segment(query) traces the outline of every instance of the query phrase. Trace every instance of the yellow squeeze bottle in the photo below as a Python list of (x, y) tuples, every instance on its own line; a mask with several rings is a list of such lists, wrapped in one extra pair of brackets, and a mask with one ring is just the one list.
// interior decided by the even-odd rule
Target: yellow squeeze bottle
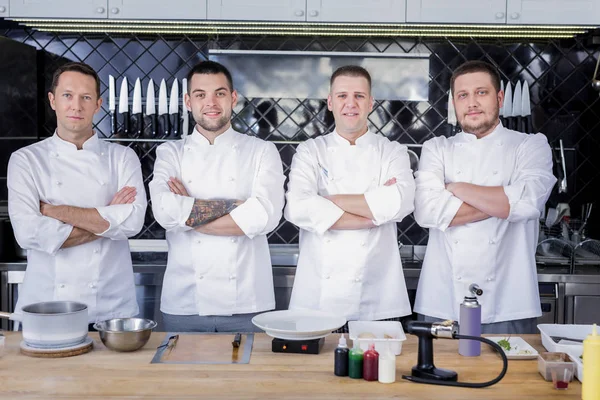
[(582, 395), (582, 400), (600, 400), (600, 335), (597, 334), (596, 324), (594, 324), (591, 334), (587, 336), (583, 343), (583, 372)]

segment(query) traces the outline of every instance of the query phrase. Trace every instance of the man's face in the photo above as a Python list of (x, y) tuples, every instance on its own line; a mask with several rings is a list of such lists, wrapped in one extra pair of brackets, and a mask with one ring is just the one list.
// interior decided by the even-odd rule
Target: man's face
[(370, 88), (366, 78), (359, 76), (355, 77), (351, 76), (339, 76), (333, 81), (328, 99), (328, 108), (333, 114), (337, 132), (341, 134), (355, 135), (366, 132), (367, 126), (367, 118), (373, 106), (373, 99), (370, 93)]
[(87, 136), (91, 133), (93, 125), (93, 117), (95, 113), (99, 111), (102, 101), (98, 96), (95, 79), (91, 76), (78, 72), (72, 71), (68, 71), (61, 74), (54, 92), (47, 93), (52, 108), (56, 113), (58, 131), (79, 137)]
[(221, 73), (217, 74), (194, 74), (189, 85), (189, 94), (184, 95), (187, 108), (192, 112), (194, 119), (200, 130), (207, 133), (216, 134), (222, 133), (229, 128), (233, 108), (237, 103), (237, 92), (230, 90), (228, 80), (224, 74)]
[(491, 77), (488, 73), (482, 72), (475, 72), (458, 76), (455, 80), (454, 87), (453, 98), (457, 119), (461, 126), (464, 132), (474, 134), (478, 137), (482, 137), (492, 132), (498, 123), (499, 119), (499, 109), (503, 106), (504, 95), (503, 91), (497, 92), (493, 85)]

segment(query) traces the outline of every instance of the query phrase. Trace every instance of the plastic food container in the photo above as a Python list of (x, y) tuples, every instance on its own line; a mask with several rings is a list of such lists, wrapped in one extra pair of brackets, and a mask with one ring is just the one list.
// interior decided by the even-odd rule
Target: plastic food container
[(571, 381), (576, 369), (575, 363), (568, 354), (560, 352), (541, 352), (538, 357), (538, 369), (541, 375), (547, 381), (553, 381), (553, 369), (556, 376), (557, 372), (559, 380), (563, 380), (563, 376), (566, 376), (565, 370), (569, 370), (568, 377), (568, 381)]
[(551, 337), (555, 337), (572, 338), (582, 340), (586, 338), (592, 331), (592, 325), (580, 325), (546, 324), (536, 325), (540, 331), (542, 343), (548, 352), (565, 352), (578, 346), (582, 347), (582, 343), (566, 341), (559, 341), (560, 343), (555, 342)]
[(389, 351), (396, 355), (401, 355), (402, 343), (407, 340), (400, 321), (348, 321), (349, 336), (352, 341), (357, 341), (363, 351), (368, 350), (369, 344), (373, 343), (376, 349), (380, 354)]

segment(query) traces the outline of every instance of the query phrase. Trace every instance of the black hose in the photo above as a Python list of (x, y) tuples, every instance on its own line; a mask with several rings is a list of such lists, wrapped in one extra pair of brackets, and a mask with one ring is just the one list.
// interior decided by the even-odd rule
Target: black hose
[(503, 366), (502, 370), (498, 376), (490, 381), (479, 383), (449, 381), (445, 381), (421, 378), (408, 375), (403, 375), (402, 378), (413, 382), (438, 385), (459, 387), (476, 388), (484, 388), (495, 384), (501, 380), (506, 374), (508, 367), (508, 360), (502, 348), (495, 342), (483, 337), (462, 335), (455, 335), (454, 339), (465, 339), (479, 341), (487, 344), (499, 352), (503, 362)]

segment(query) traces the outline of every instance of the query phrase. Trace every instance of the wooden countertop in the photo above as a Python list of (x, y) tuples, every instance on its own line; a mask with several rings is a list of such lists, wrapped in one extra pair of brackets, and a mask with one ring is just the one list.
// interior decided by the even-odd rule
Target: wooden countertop
[[(61, 359), (46, 359), (32, 358), (19, 353), (21, 334), (17, 332), (6, 332), (6, 345), (0, 361), (0, 399), (41, 399), (56, 398), (87, 399), (91, 398), (116, 399), (250, 398), (343, 399), (362, 398), (433, 399), (437, 397), (447, 399), (581, 399), (581, 384), (575, 379), (566, 390), (554, 390), (551, 382), (546, 382), (537, 371), (537, 360), (510, 360), (507, 374), (499, 384), (483, 389), (456, 388), (412, 383), (401, 379), (401, 374), (408, 374), (416, 362), (417, 338), (409, 334), (403, 346), (401, 355), (397, 357), (397, 382), (389, 384), (337, 377), (333, 374), (333, 352), (337, 342), (338, 335), (329, 335), (320, 355), (283, 354), (271, 352), (271, 338), (263, 334), (256, 334), (250, 364), (222, 365), (197, 365), (150, 364), (156, 349), (166, 335), (162, 332), (154, 332), (144, 349), (130, 353), (114, 352), (104, 347), (96, 333), (89, 333), (94, 340), (94, 350), (87, 354)], [(460, 381), (486, 381), (495, 377), (501, 368), (501, 358), (484, 346), (481, 357), (467, 358), (457, 355), (458, 340), (435, 340), (435, 366), (456, 370)], [(539, 335), (521, 335), (524, 339), (539, 351), (544, 351)]]

